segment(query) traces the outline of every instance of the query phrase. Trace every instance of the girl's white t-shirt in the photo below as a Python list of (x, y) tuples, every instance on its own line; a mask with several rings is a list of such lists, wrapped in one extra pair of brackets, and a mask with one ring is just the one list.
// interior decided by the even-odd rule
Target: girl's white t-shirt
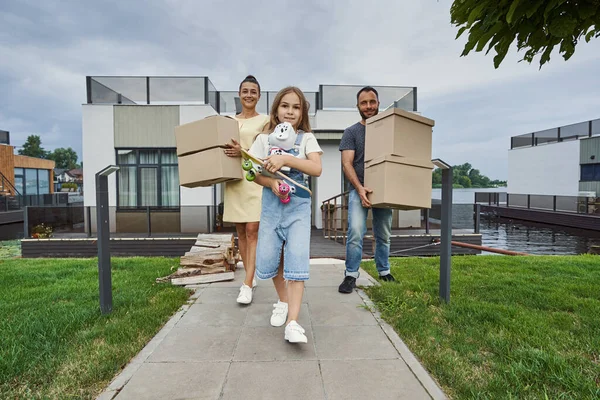
[[(307, 159), (308, 154), (316, 152), (323, 154), (323, 152), (314, 134), (310, 132), (305, 132), (299, 147), (299, 153), (297, 157), (301, 159)], [(267, 157), (269, 148), (268, 139), (268, 134), (259, 134), (249, 150), (249, 153), (258, 158), (263, 159)]]

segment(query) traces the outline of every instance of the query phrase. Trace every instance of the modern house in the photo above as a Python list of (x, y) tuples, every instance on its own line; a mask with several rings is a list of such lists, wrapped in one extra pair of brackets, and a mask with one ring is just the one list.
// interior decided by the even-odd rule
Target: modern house
[[(118, 165), (120, 170), (109, 176), (109, 202), (111, 232), (137, 232), (146, 230), (147, 213), (151, 213), (152, 232), (206, 232), (214, 230), (223, 196), (223, 185), (190, 189), (179, 186), (174, 127), (213, 115), (234, 115), (239, 104), (236, 91), (218, 91), (208, 77), (152, 77), (88, 76), (86, 80), (87, 88), (87, 101), (82, 107), (83, 158), (86, 167), (83, 173), (85, 187), (84, 206), (96, 206), (95, 174), (110, 165)], [(313, 194), (313, 225), (320, 229), (322, 222), (320, 206), (323, 201), (344, 192), (346, 184), (341, 167), (341, 157), (338, 147), (344, 129), (358, 121), (360, 117), (356, 109), (356, 94), (361, 86), (343, 85), (319, 85), (318, 91), (304, 92), (310, 104), (310, 116), (312, 129), (324, 151), (322, 176), (309, 181)], [(380, 96), (381, 110), (393, 106), (417, 112), (417, 91), (416, 87), (376, 86)], [(396, 226), (420, 226), (420, 211), (396, 212)], [(267, 115), (277, 92), (263, 90), (256, 111)], [(92, 227), (95, 227), (95, 211), (91, 211)]]
[(511, 138), (511, 148), (508, 154), (508, 193), (526, 195), (575, 196), (600, 197), (600, 119), (596, 119), (517, 136)]
[(10, 145), (10, 136), (8, 131), (0, 131), (0, 196), (6, 197), (42, 195), (53, 193), (53, 188), (51, 184), (53, 181), (53, 170), (55, 165), (54, 161), (25, 156), (14, 154), (14, 147)]

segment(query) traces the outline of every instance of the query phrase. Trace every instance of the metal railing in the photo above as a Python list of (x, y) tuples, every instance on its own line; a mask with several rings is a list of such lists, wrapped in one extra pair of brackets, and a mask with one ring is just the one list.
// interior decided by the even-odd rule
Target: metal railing
[(521, 135), (511, 137), (511, 149), (536, 146), (551, 143), (555, 143), (582, 138), (596, 136), (600, 135), (600, 119), (596, 119), (573, 124)]
[(1, 172), (0, 173), (0, 192), (9, 192), (14, 196), (20, 196), (21, 194), (7, 177)]
[[(125, 105), (154, 104), (166, 105), (171, 104), (200, 104), (211, 105), (218, 113), (227, 114), (232, 114), (238, 111), (236, 105), (237, 91), (218, 91), (208, 77), (96, 76), (86, 76), (87, 104), (121, 104)], [(356, 110), (356, 93), (363, 87), (359, 85), (319, 85), (319, 91), (303, 91), (310, 106), (309, 112), (312, 116), (319, 110)], [(381, 110), (392, 106), (405, 109), (409, 111), (417, 111), (417, 88), (400, 86), (374, 86), (379, 94)], [(268, 114), (277, 91), (262, 90), (262, 95), (257, 107), (258, 113)]]
[[(111, 235), (129, 235), (150, 237), (160, 235), (174, 235), (196, 233), (235, 232), (235, 225), (222, 222), (219, 206), (188, 206), (160, 209), (148, 207), (144, 209), (132, 209), (118, 208), (113, 206), (108, 208)], [(25, 208), (24, 219), (24, 237), (31, 237), (36, 227), (49, 227), (52, 232), (53, 237), (96, 237), (97, 220), (96, 207), (86, 206), (81, 203), (69, 205), (57, 206), (29, 206)]]
[(550, 195), (524, 194), (515, 194), (503, 192), (491, 193), (483, 192), (475, 192), (475, 203), (478, 204), (486, 203), (490, 205), (546, 211), (596, 215), (600, 215), (600, 197), (576, 196)]

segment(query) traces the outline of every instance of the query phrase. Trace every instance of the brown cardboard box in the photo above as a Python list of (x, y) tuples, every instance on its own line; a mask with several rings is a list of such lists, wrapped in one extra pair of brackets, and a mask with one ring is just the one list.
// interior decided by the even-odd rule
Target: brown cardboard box
[(364, 179), (365, 187), (372, 189), (373, 193), (367, 195), (374, 208), (392, 208), (404, 210), (431, 208), (432, 177), (431, 173), (434, 166), (429, 160), (420, 160), (392, 155), (385, 155), (372, 160), (365, 164), (365, 174)]
[(223, 182), (242, 179), (243, 175), (240, 158), (233, 158), (225, 155), (222, 148), (218, 147), (179, 157), (178, 156), (180, 185), (191, 188), (205, 186), (209, 186)]
[(210, 116), (203, 119), (175, 127), (175, 134), (177, 150), (177, 155), (181, 156), (217, 147), (229, 143), (232, 138), (239, 141), (239, 131), (238, 122), (232, 118), (224, 116)]
[(364, 161), (369, 161), (387, 154), (391, 154), (400, 156), (429, 161), (431, 159), (432, 147), (432, 128), (434, 125), (434, 121), (414, 113), (409, 112), (398, 108), (392, 108), (366, 120), (365, 154)]

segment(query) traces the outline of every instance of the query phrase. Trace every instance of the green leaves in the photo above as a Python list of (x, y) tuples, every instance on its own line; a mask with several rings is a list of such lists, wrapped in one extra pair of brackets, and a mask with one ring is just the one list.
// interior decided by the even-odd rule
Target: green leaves
[(451, 23), (459, 28), (456, 39), (468, 31), (469, 35), (461, 56), (467, 56), (473, 49), (479, 53), (487, 46), (486, 54), (493, 48), (496, 53), (493, 60), (495, 68), (499, 68), (515, 38), (517, 42), (517, 51), (524, 51), (523, 60), (531, 63), (536, 56), (540, 56), (540, 68), (550, 60), (553, 49), (558, 45), (562, 56), (566, 61), (574, 54), (577, 43), (582, 36), (587, 42), (600, 36), (600, 0), (581, 0), (576, 2), (564, 0), (455, 0), (451, 7)]

